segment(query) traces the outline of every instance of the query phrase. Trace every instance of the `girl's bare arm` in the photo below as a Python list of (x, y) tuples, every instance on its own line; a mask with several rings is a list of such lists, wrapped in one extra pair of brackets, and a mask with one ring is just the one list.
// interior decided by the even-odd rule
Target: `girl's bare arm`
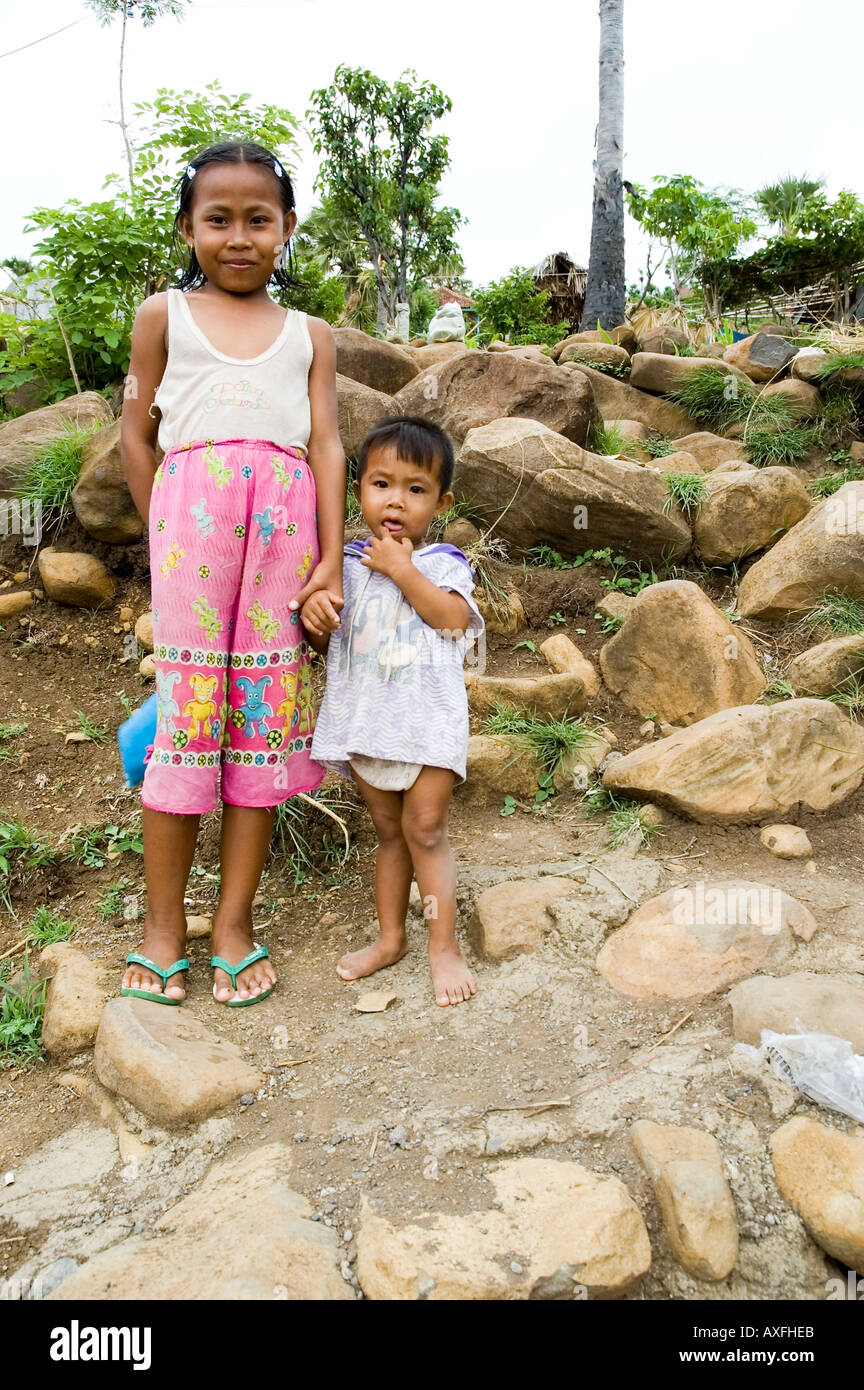
[(155, 452), (158, 428), (158, 411), (151, 415), (150, 408), (167, 363), (167, 296), (158, 293), (144, 301), (138, 309), (133, 329), (131, 359), (126, 384), (121, 426), (121, 453), (127, 484), (140, 515), (147, 523), (151, 490), (157, 465)]
[(335, 343), (331, 327), (323, 320), (309, 317), (308, 323), (314, 354), (308, 381), (311, 417), (311, 430), (308, 448), (308, 461), (315, 480), (317, 497), (318, 531), (321, 559), (292, 606), (300, 607), (306, 598), (316, 590), (325, 588), (340, 596), (342, 592), (342, 556), (344, 537), (346, 482), (346, 466), (344, 450), (339, 435), (335, 372)]

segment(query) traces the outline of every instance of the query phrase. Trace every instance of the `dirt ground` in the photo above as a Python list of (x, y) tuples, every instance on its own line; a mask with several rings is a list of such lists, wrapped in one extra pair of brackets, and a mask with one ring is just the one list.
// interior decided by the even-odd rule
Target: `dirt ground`
[[(0, 1221), (0, 1277), (110, 1244), (194, 1185), (215, 1153), (280, 1140), (293, 1151), (293, 1184), (341, 1234), (347, 1267), (352, 1269), (361, 1194), (394, 1221), (487, 1206), (494, 1196), (486, 1174), (499, 1155), (526, 1153), (576, 1161), (623, 1179), (647, 1220), (654, 1253), (652, 1269), (626, 1296), (638, 1299), (825, 1298), (825, 1281), (839, 1269), (817, 1249), (776, 1189), (765, 1144), (790, 1109), (784, 1094), (732, 1054), (731, 1011), (721, 996), (687, 1006), (625, 1000), (552, 933), (537, 952), (493, 965), (469, 954), (479, 993), (468, 1005), (441, 1010), (431, 996), (420, 913), (411, 916), (411, 952), (370, 986), (394, 991), (397, 998), (384, 1014), (360, 1014), (354, 1006), (369, 982), (342, 983), (333, 972), (338, 957), (374, 934), (374, 840), (364, 812), (344, 788), (341, 811), (353, 834), (347, 862), (339, 863), (332, 823), (317, 815), (309, 821), (314, 860), (299, 883), (284, 853), (274, 850), (258, 894), (256, 936), (267, 944), (281, 980), (276, 994), (257, 1008), (232, 1013), (212, 1003), (207, 939), (190, 942), (189, 1011), (238, 1045), (268, 1078), (255, 1099), (198, 1128), (165, 1134), (119, 1101), (126, 1124), (154, 1152), (138, 1177), (110, 1167), (77, 1188), (61, 1189), (41, 1222), (23, 1235)], [(106, 991), (118, 986), (126, 952), (138, 946), (144, 895), (141, 855), (127, 850), (97, 869), (65, 860), (77, 828), (137, 824), (139, 796), (123, 787), (114, 735), (119, 722), (150, 694), (116, 611), (127, 604), (137, 616), (149, 608), (143, 548), (103, 549), (120, 581), (114, 607), (95, 614), (40, 601), (0, 632), (5, 697), (0, 722), (27, 725), (0, 763), (0, 810), (36, 830), (61, 856), (58, 865), (30, 870), (12, 882), (13, 916), (0, 910), (0, 957), (14, 947), (40, 903), (78, 920), (73, 941), (103, 969)], [(810, 943), (798, 946), (787, 969), (828, 971), (861, 982), (864, 790), (827, 814), (798, 816), (813, 844), (813, 863), (777, 860), (760, 844), (758, 827), (704, 827), (673, 820), (639, 854), (660, 865), (660, 891), (705, 876), (747, 878), (783, 888), (813, 910), (821, 928)], [(628, 1139), (630, 1122), (641, 1117), (708, 1128), (723, 1148), (740, 1223), (741, 1253), (734, 1274), (715, 1286), (690, 1278), (669, 1255), (651, 1188)], [(607, 854), (604, 818), (587, 819), (582, 802), (564, 797), (502, 818), (500, 802), (478, 807), (455, 795), (451, 835), (458, 862), (463, 935), (476, 891), (500, 880), (560, 871)], [(63, 1077), (93, 1075), (90, 1053), (74, 1066), (46, 1061), (0, 1073), (0, 1171), (22, 1169), (48, 1140), (61, 1156), (94, 1145), (95, 1110)], [(592, 658), (607, 639), (594, 615), (607, 569), (547, 570), (500, 566), (497, 575), (521, 592), (530, 626), (513, 637), (490, 637), (487, 672), (535, 674), (548, 669), (543, 657), (515, 644), (565, 631)], [(207, 816), (188, 893), (188, 912), (209, 913), (215, 904), (218, 820)], [(769, 671), (814, 640), (795, 626), (746, 625)], [(604, 691), (590, 711), (615, 731), (621, 752), (638, 745), (640, 721)], [(10, 537), (0, 552), (0, 582), (28, 566), (34, 556)], [(733, 601), (728, 574), (699, 571), (698, 579), (721, 608)], [(108, 730), (103, 740), (65, 743), (80, 713)], [(819, 1114), (818, 1107), (799, 1100), (795, 1112)], [(62, 548), (84, 542), (69, 529)], [(853, 1127), (833, 1113), (833, 1126)]]

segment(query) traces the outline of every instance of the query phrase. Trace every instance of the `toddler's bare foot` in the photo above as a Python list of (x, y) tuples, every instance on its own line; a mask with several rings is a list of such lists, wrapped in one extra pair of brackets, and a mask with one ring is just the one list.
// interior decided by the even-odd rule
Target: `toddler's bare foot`
[(394, 964), (403, 957), (407, 950), (407, 940), (404, 935), (400, 938), (379, 938), (369, 946), (342, 956), (336, 967), (336, 973), (344, 980), (348, 981), (368, 976), (385, 967)]
[(476, 984), (466, 963), (457, 942), (453, 940), (442, 947), (429, 943), (429, 958), (436, 1003), (443, 1006), (466, 1001), (476, 992)]
[[(251, 917), (245, 922), (228, 922), (220, 921), (218, 910), (214, 917), (211, 938), (212, 955), (221, 957), (233, 966), (253, 950)], [(276, 982), (276, 973), (269, 959), (265, 957), (245, 968), (236, 978), (236, 993), (238, 998), (245, 999), (256, 996), (273, 987)], [(214, 970), (215, 999), (223, 1003), (233, 999), (235, 992), (229, 975), (217, 966)]]

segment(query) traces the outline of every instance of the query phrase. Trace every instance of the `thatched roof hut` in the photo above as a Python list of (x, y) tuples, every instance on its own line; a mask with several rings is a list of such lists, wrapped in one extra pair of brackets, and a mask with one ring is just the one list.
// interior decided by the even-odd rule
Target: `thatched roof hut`
[(578, 266), (564, 252), (548, 254), (532, 270), (536, 290), (549, 292), (550, 321), (565, 320), (574, 327), (578, 325), (584, 305), (587, 276), (587, 268)]

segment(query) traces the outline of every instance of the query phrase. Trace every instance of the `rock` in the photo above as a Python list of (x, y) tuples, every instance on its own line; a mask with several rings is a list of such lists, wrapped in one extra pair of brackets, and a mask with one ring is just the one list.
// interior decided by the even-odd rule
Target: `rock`
[(142, 614), (135, 623), (134, 634), (140, 646), (147, 652), (153, 652), (154, 646), (153, 624), (154, 622), (152, 610)]
[(603, 421), (604, 429), (617, 431), (623, 442), (620, 454), (639, 462), (648, 463), (652, 462), (652, 457), (642, 445), (642, 441), (649, 437), (651, 432), (645, 424), (640, 421), (623, 419), (612, 419)]
[(592, 423), (599, 418), (590, 385), (582, 377), (560, 372), (550, 361), (541, 365), (510, 354), (467, 350), (462, 354), (426, 369), (396, 395), (399, 413), (423, 416), (444, 429), (458, 445), (472, 429), (506, 417), (535, 420), (577, 444), (583, 444)]
[(706, 477), (708, 499), (701, 503), (694, 521), (694, 538), (706, 565), (729, 565), (773, 544), (808, 514), (812, 503), (804, 479), (798, 470), (779, 466), (730, 472), (721, 467)]
[(630, 364), (630, 357), (627, 351), (622, 347), (607, 343), (572, 343), (563, 349), (558, 359), (560, 365), (570, 361), (585, 362), (592, 366), (599, 366), (599, 369), (607, 368), (626, 369)]
[(686, 452), (695, 458), (702, 472), (711, 472), (741, 458), (742, 446), (737, 442), (706, 431), (699, 431), (676, 438), (671, 441), (673, 450)]
[(829, 639), (806, 650), (793, 659), (785, 671), (785, 678), (792, 686), (796, 694), (826, 697), (834, 694), (850, 679), (864, 679), (864, 633)]
[(56, 602), (70, 606), (97, 608), (112, 603), (116, 590), (116, 582), (101, 561), (87, 554), (74, 552), (59, 552), (53, 547), (45, 547), (39, 552), (38, 561), (40, 577), (47, 596)]
[[(311, 1203), (289, 1186), (290, 1156), (282, 1144), (272, 1144), (213, 1165), (200, 1187), (178, 1202), (173, 1203), (146, 1234), (134, 1235), (93, 1257), (51, 1294), (52, 1301), (121, 1299), (138, 1301), (249, 1300), (329, 1301), (353, 1299), (353, 1291), (340, 1275), (338, 1233), (313, 1220)], [(238, 1214), (242, 1214), (243, 1240), (237, 1238)]]
[(817, 379), (817, 374), (822, 366), (829, 360), (829, 355), (825, 350), (815, 347), (803, 347), (796, 355), (791, 364), (791, 377), (810, 383)]
[(633, 388), (658, 394), (666, 394), (683, 385), (686, 380), (701, 371), (708, 370), (737, 376), (752, 390), (749, 380), (740, 372), (722, 359), (695, 357), (679, 357), (643, 351), (632, 358), (630, 383)]
[(673, 579), (648, 586), (637, 596), (624, 626), (600, 650), (600, 665), (605, 685), (629, 707), (644, 717), (655, 713), (670, 723), (693, 724), (720, 710), (756, 701), (768, 684), (749, 638), (730, 623), (694, 582)]
[[(497, 522), (497, 534), (524, 551), (543, 541), (570, 558), (588, 548), (632, 547), (637, 536), (639, 559), (683, 556), (691, 546), (691, 531), (678, 507), (669, 508), (668, 489), (659, 475), (629, 461), (592, 454), (533, 420), (508, 418), (470, 431), (460, 451), (456, 476), (457, 494), (471, 499), (488, 523)], [(511, 498), (517, 499), (504, 511)]]
[(0, 621), (14, 616), (24, 611), (33, 604), (33, 595), (31, 591), (26, 590), (13, 593), (0, 594)]
[(780, 1033), (793, 1033), (800, 1030), (826, 1034), (848, 1040), (856, 1053), (864, 1053), (864, 989), (831, 975), (801, 972), (776, 978), (766, 975), (755, 976), (734, 986), (726, 997), (733, 1010), (733, 1035), (735, 1039), (756, 1046), (760, 1045), (762, 1029), (768, 1029)]
[(192, 914), (187, 914), (186, 919), (187, 937), (190, 939), (200, 939), (210, 935), (212, 927), (212, 918), (210, 915)]
[(87, 391), (17, 417), (0, 425), (0, 492), (13, 488), (41, 449), (66, 435), (69, 428), (88, 429), (108, 424), (113, 420), (110, 407), (102, 395), (94, 391)]
[(762, 331), (726, 346), (722, 359), (741, 370), (753, 381), (759, 383), (771, 382), (786, 370), (796, 355), (797, 349), (782, 337)]
[(139, 663), (139, 674), (146, 679), (155, 679), (156, 670), (154, 658), (151, 654), (146, 654)]
[(676, 347), (690, 346), (691, 341), (690, 336), (686, 331), (667, 323), (647, 330), (642, 339), (641, 350), (644, 352), (674, 356)]
[(39, 977), (52, 976), (47, 989), (42, 1031), (43, 1047), (50, 1056), (66, 1056), (94, 1044), (105, 1002), (105, 992), (100, 983), (98, 971), (92, 961), (80, 950), (66, 941), (47, 946), (41, 953), (39, 964)]
[(605, 617), (626, 619), (632, 611), (636, 601), (634, 596), (615, 591), (609, 591), (597, 602), (596, 612)]
[[(598, 1175), (575, 1163), (521, 1157), (490, 1173), (498, 1204), (466, 1215), (437, 1214), (420, 1225), (395, 1225), (377, 1213), (364, 1196), (357, 1245), (357, 1274), (366, 1297), (384, 1301), (429, 1300), (476, 1301), (573, 1298), (579, 1287), (590, 1295), (620, 1293), (649, 1268), (652, 1254), (644, 1221), (623, 1183), (616, 1178)], [(521, 1272), (515, 1275), (511, 1268), (516, 1251)]]
[(613, 343), (622, 347), (632, 356), (639, 348), (639, 342), (636, 332), (630, 324), (625, 323), (614, 327), (608, 332)]
[(667, 1239), (676, 1259), (696, 1278), (713, 1281), (724, 1280), (734, 1267), (738, 1254), (738, 1228), (734, 1202), (724, 1171), (722, 1154), (715, 1139), (705, 1131), (685, 1126), (659, 1125), (647, 1119), (632, 1124), (630, 1134), (637, 1154), (652, 1182), (660, 1207)]
[(520, 711), (553, 718), (562, 718), (569, 714), (579, 713), (586, 707), (589, 698), (583, 677), (571, 674), (557, 674), (526, 677), (495, 677), (466, 672), (469, 708), (479, 714), (490, 714), (499, 703)]
[(725, 348), (723, 344), (718, 342), (704, 343), (699, 345), (699, 352), (701, 356), (713, 358), (723, 358), (725, 353)]
[(580, 677), (584, 684), (586, 697), (590, 700), (599, 693), (600, 685), (600, 677), (594, 666), (582, 653), (573, 641), (563, 633), (558, 633), (544, 640), (540, 645), (540, 649), (553, 671), (562, 674), (571, 674)]
[[(778, 397), (787, 401), (792, 421), (808, 421), (816, 419), (821, 414), (822, 400), (819, 390), (812, 384), (793, 378), (789, 378), (764, 387), (761, 396), (767, 399)], [(772, 341), (767, 337), (765, 341)]]
[(339, 434), (348, 460), (356, 458), (363, 438), (382, 419), (398, 415), (400, 412), (394, 398), (343, 375), (337, 374), (336, 378)]
[(75, 514), (85, 531), (96, 540), (114, 544), (128, 544), (139, 540), (144, 530), (144, 525), (129, 491), (121, 459), (120, 435), (122, 423), (118, 420), (93, 435), (87, 442), (77, 483), (72, 492), (71, 499)]
[(596, 968), (615, 989), (631, 998), (647, 999), (657, 997), (680, 1000), (704, 998), (761, 969), (772, 969), (783, 963), (793, 951), (793, 935), (809, 941), (818, 925), (805, 905), (773, 886), (742, 880), (698, 882), (690, 886), (671, 889), (641, 905), (605, 943), (596, 958)]
[(532, 880), (512, 880), (490, 887), (479, 894), (469, 926), (469, 934), (476, 949), (488, 959), (502, 960), (521, 953), (533, 951), (540, 945), (545, 932), (553, 923), (546, 906), (555, 899), (575, 892), (578, 885), (568, 878), (550, 876)]
[(752, 705), (721, 711), (668, 737), (624, 755), (608, 767), (603, 777), (605, 787), (639, 799), (650, 799), (700, 824), (750, 824), (788, 813), (799, 804), (820, 812), (850, 796), (864, 780), (864, 731), (847, 719), (834, 703), (810, 699), (795, 699), (768, 706)]
[(799, 1213), (810, 1235), (819, 1246), (843, 1265), (864, 1276), (864, 1131), (859, 1126), (846, 1134), (815, 1119), (799, 1115), (786, 1122), (771, 1136), (770, 1149), (777, 1184), (786, 1201)]
[(561, 796), (571, 792), (578, 795), (584, 794), (592, 777), (609, 755), (615, 736), (610, 729), (594, 729), (585, 731), (585, 736), (577, 748), (570, 749), (563, 754), (553, 775), (553, 782), (557, 793)]
[(509, 591), (502, 597), (497, 595), (492, 600), (480, 587), (474, 590), (474, 598), (481, 615), (484, 620), (487, 632), (502, 635), (512, 635), (525, 625), (525, 614), (521, 599), (515, 591)]
[(595, 956), (610, 930), (623, 924), (631, 913), (634, 903), (657, 891), (663, 876), (662, 865), (644, 854), (635, 856), (630, 848), (624, 847), (604, 855), (598, 869), (590, 866), (572, 870), (570, 878), (576, 889), (569, 897), (556, 899), (549, 906), (549, 912), (554, 920), (558, 935), (578, 962), (593, 969)]
[(552, 361), (549, 353), (539, 346), (535, 345), (522, 345), (515, 346), (511, 349), (514, 355), (542, 365), (547, 365)]
[(565, 365), (565, 371), (584, 375), (591, 385), (597, 408), (603, 418), (625, 418), (641, 421), (653, 432), (672, 437), (692, 433), (697, 426), (682, 409), (671, 402), (648, 395), (608, 373), (599, 372), (585, 364), (572, 362)]
[(414, 356), (403, 347), (373, 337), (355, 328), (338, 327), (333, 330), (336, 347), (336, 367), (337, 373), (369, 387), (377, 392), (392, 396), (418, 374), (419, 368)]
[(812, 854), (812, 847), (808, 836), (801, 827), (787, 824), (765, 826), (760, 833), (760, 841), (771, 853), (780, 858), (809, 858)]
[(680, 451), (648, 459), (648, 466), (661, 473), (672, 473), (692, 475), (699, 474), (703, 471), (701, 466), (696, 457), (684, 451)]
[(442, 536), (442, 540), (463, 550), (477, 542), (480, 538), (481, 532), (473, 522), (463, 517), (458, 517), (446, 526)]
[(838, 492), (815, 505), (803, 519), (747, 571), (740, 585), (737, 606), (740, 615), (781, 622), (791, 614), (809, 611), (821, 595), (828, 592), (844, 593), (860, 601), (864, 599), (864, 481), (843, 484)]
[[(853, 463), (861, 464), (864, 460), (864, 441), (853, 441), (849, 446), (849, 456)], [(24, 579), (18, 580), (16, 578), (16, 582), (24, 582)]]
[(407, 349), (411, 354), (420, 371), (431, 365), (442, 362), (466, 350), (464, 342), (442, 342), (434, 344), (411, 346)]
[(94, 1059), (96, 1074), (104, 1086), (123, 1097), (159, 1124), (180, 1124), (203, 1119), (261, 1084), (261, 1074), (246, 1064), (238, 1047), (216, 1036), (186, 1010), (126, 996), (112, 999), (104, 1010), (97, 1037)]
[(492, 795), (498, 796), (508, 794), (533, 800), (537, 787), (540, 768), (531, 749), (506, 736), (496, 735), (471, 735), (468, 741), (466, 777), (463, 792), (471, 800), (483, 803)]

